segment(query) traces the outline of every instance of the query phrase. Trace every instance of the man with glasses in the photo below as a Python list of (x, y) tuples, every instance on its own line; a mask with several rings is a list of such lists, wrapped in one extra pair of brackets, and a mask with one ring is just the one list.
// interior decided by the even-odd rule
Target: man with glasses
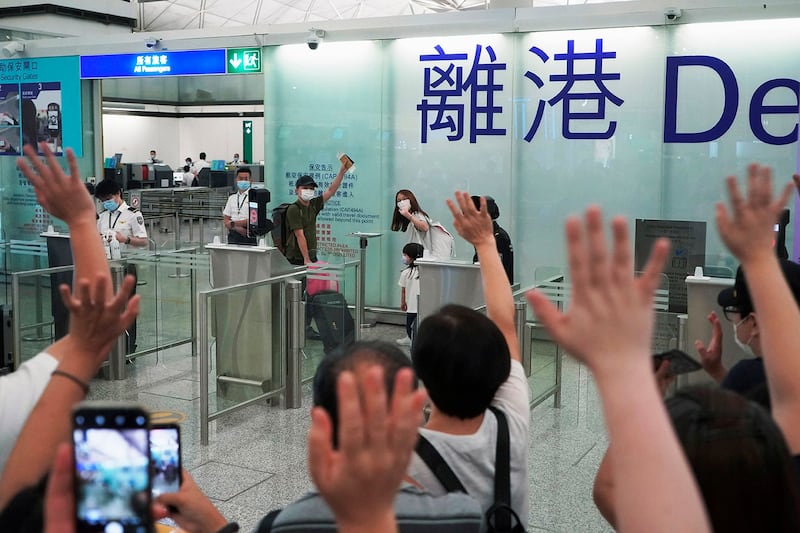
[[(707, 348), (698, 340), (696, 344), (704, 369), (724, 388), (747, 395), (755, 392), (766, 385), (766, 377), (763, 365), (758, 313), (754, 308), (744, 274), (741, 267), (737, 271), (734, 286), (722, 290), (718, 296), (718, 304), (722, 307), (725, 318), (733, 324), (735, 342), (749, 357), (741, 360), (728, 369), (723, 365), (721, 356), (722, 334), (715, 312), (708, 316), (713, 326), (712, 338)], [(782, 271), (798, 305), (800, 305), (800, 265), (787, 260), (780, 260)]]

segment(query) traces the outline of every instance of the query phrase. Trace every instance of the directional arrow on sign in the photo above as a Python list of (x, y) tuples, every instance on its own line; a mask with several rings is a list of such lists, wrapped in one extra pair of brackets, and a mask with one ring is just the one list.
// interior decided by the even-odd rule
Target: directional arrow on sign
[(234, 53), (233, 58), (229, 60), (229, 62), (233, 67), (234, 69), (238, 69), (238, 67), (242, 64), (242, 60), (240, 59), (239, 58), (237, 53)]

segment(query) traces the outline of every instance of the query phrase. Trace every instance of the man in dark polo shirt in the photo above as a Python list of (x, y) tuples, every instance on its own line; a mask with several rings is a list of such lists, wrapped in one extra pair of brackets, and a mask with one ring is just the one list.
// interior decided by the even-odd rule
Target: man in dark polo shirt
[(286, 211), (287, 237), (285, 254), (290, 263), (297, 265), (306, 265), (317, 261), (316, 219), (318, 214), (323, 208), (325, 203), (334, 196), (342, 182), (345, 172), (350, 167), (343, 162), (338, 173), (327, 189), (318, 197), (316, 193), (317, 184), (311, 176), (307, 175), (302, 176), (296, 180), (296, 187), (297, 201), (288, 207)]

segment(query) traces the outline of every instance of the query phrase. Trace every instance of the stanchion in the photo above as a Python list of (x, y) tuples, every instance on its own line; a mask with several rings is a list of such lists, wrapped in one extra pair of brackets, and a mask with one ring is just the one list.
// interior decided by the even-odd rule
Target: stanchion
[(297, 280), (290, 280), (286, 282), (287, 326), (286, 396), (285, 401), (286, 408), (301, 408), (301, 390), (302, 378), (301, 353), (305, 340), (305, 325), (304, 306), (302, 300), (302, 283)]
[[(126, 336), (127, 332), (123, 332), (114, 342), (108, 361), (109, 364), (103, 369), (103, 377), (108, 380), (122, 380), (126, 379), (126, 346), (127, 348)], [(115, 294), (121, 285), (124, 277), (124, 270), (122, 266), (114, 263), (110, 268)]]
[(380, 237), (382, 234), (378, 232), (354, 232), (349, 235), (359, 237), (360, 259), (360, 270), (359, 283), (356, 306), (361, 328), (370, 328), (375, 326), (377, 322), (367, 322), (365, 317), (366, 281), (366, 249), (370, 238)]

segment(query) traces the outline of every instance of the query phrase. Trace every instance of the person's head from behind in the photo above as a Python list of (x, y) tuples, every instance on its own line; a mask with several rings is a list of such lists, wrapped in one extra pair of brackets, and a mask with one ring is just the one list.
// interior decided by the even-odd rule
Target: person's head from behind
[[(385, 388), (387, 393), (387, 400), (391, 401), (396, 374), (404, 368), (411, 368), (411, 363), (407, 356), (396, 346), (382, 341), (359, 341), (343, 347), (339, 347), (324, 358), (318, 366), (314, 376), (312, 396), (313, 405), (324, 408), (330, 417), (333, 425), (334, 446), (337, 446), (338, 426), (337, 380), (342, 371), (350, 371), (358, 376), (375, 366), (383, 367)], [(418, 386), (415, 379), (414, 390)]]
[(247, 167), (238, 167), (236, 174), (236, 185), (237, 189), (241, 191), (245, 191), (250, 188), (251, 182), (251, 170)]
[(183, 166), (183, 170), (185, 173), (190, 171), (190, 166), (188, 164)]
[(200, 152), (199, 155), (199, 159), (201, 160), (205, 160), (206, 158), (206, 153), (204, 152)]
[(424, 247), (420, 244), (416, 243), (408, 243), (402, 248), (403, 262), (404, 264), (410, 267), (415, 265), (416, 260), (423, 256), (424, 251)]
[[(760, 341), (760, 331), (758, 323), (758, 315), (752, 300), (745, 275), (740, 266), (737, 270), (734, 286), (722, 290), (718, 296), (718, 304), (722, 307), (725, 317), (733, 323), (736, 343), (747, 353), (752, 356), (761, 356), (762, 352)], [(782, 271), (797, 304), (800, 305), (800, 265), (787, 260), (780, 260)]]
[(677, 435), (700, 488), (714, 531), (737, 532), (767, 531), (774, 532), (798, 531), (800, 520), (798, 513), (798, 493), (791, 455), (780, 430), (767, 412), (758, 405), (735, 393), (717, 387), (691, 386), (681, 389), (667, 401), (667, 409)]
[(412, 352), (413, 365), (417, 376), (424, 384), (431, 400), (437, 409), (446, 415), (462, 419), (474, 418), (482, 414), (489, 406), (501, 384), (507, 380), (510, 372), (510, 353), (503, 334), (488, 317), (464, 306), (452, 304), (444, 307), (420, 323)]
[[(487, 210), (492, 220), (496, 220), (500, 215), (499, 208), (496, 203), (492, 196), (483, 196), (486, 198)], [(480, 210), (480, 196), (476, 196), (472, 195), (471, 198), (476, 209)]]
[(410, 221), (399, 213), (402, 208), (412, 213), (418, 213), (426, 214), (421, 208), (413, 192), (407, 189), (400, 189), (395, 196), (395, 206), (393, 212), (391, 231), (405, 231)]
[(116, 181), (109, 179), (105, 179), (98, 183), (95, 189), (95, 197), (102, 202), (104, 209), (110, 211), (114, 211), (122, 204), (121, 193), (121, 188)]

